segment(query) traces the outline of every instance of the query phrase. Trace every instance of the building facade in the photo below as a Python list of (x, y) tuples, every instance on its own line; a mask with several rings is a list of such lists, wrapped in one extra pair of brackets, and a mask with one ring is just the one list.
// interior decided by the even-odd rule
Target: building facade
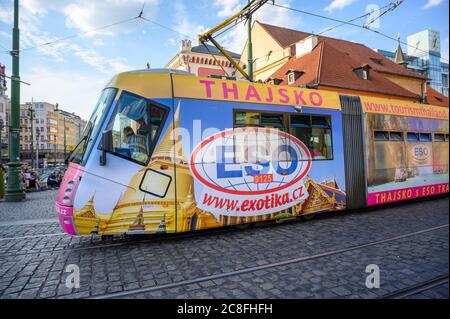
[[(436, 91), (448, 97), (449, 85), (449, 64), (441, 60), (441, 48), (440, 33), (437, 31), (427, 29), (411, 35), (407, 37), (407, 54), (404, 55), (406, 67), (429, 79), (428, 84)], [(394, 61), (396, 53), (388, 50), (376, 49), (376, 52)]]
[(27, 162), (31, 162), (31, 158), (35, 159), (39, 159), (39, 166), (45, 166), (45, 162), (50, 163), (64, 163), (64, 158), (76, 145), (80, 139), (84, 127), (86, 122), (76, 115), (59, 109), (57, 103), (56, 105), (46, 102), (29, 102), (21, 105), (20, 116), (20, 124), (21, 128), (20, 141), (20, 152), (22, 161)]
[[(207, 49), (204, 45), (192, 46), (191, 40), (181, 40), (179, 50), (176, 54), (165, 66), (165, 68), (181, 70), (200, 76), (208, 76), (212, 75), (223, 76), (227, 75), (232, 77), (236, 75), (236, 69), (222, 54), (218, 49), (213, 46), (208, 45)], [(226, 52), (238, 63), (240, 59), (240, 54), (228, 51)], [(216, 61), (210, 53), (208, 49), (212, 52), (216, 59)]]

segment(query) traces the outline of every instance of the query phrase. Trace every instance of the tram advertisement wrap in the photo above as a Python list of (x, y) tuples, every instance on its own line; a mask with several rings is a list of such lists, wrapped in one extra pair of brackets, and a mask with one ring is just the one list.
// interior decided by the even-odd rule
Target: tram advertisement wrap
[(191, 156), (190, 167), (192, 175), (203, 187), (200, 198), (196, 198), (199, 208), (212, 213), (217, 217), (222, 214), (232, 214), (236, 216), (250, 216), (273, 213), (289, 208), (303, 201), (309, 195), (303, 183), (311, 167), (311, 155), (306, 146), (299, 140), (293, 136), (276, 129), (246, 127), (248, 128), (231, 129), (217, 133), (201, 142), (194, 150)]
[(449, 165), (448, 131), (449, 127), (448, 120), (443, 120), (389, 115), (367, 114), (367, 122), (368, 140), (367, 146), (368, 162), (368, 191), (367, 204), (370, 206), (431, 196), (449, 192), (449, 178), (448, 173)]

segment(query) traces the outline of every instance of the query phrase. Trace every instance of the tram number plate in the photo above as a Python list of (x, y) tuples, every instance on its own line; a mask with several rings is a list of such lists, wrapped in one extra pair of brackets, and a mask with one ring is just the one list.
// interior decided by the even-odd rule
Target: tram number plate
[(255, 184), (266, 183), (271, 183), (273, 180), (273, 175), (271, 174), (259, 174), (254, 176), (254, 182)]

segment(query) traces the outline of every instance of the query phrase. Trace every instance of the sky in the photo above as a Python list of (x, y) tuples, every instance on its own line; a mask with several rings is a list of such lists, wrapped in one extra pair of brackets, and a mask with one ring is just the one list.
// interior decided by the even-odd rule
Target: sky
[[(131, 19), (138, 16), (144, 4), (143, 0), (20, 0), (20, 33), (21, 41), (20, 70), (21, 80), (32, 85), (21, 85), (21, 102), (42, 101), (59, 104), (62, 109), (77, 113), (87, 120), (104, 85), (117, 73), (128, 70), (145, 68), (148, 62), (153, 69), (163, 67), (178, 51), (180, 39), (191, 37), (196, 45), (197, 35), (217, 25), (246, 4), (247, 0), (145, 0), (143, 16), (152, 22), (141, 19)], [(399, 33), (405, 43), (406, 36), (428, 28), (440, 31), (442, 56), (449, 61), (449, 0), (405, 0), (397, 9), (384, 15), (370, 27), (396, 38)], [(311, 1), (293, 0), (274, 0), (277, 4), (341, 20), (349, 20), (364, 14), (373, 8), (384, 6), (395, 0), (319, 0)], [(254, 14), (254, 19), (262, 22), (303, 31), (319, 33), (338, 23), (273, 6), (270, 2)], [(350, 26), (341, 26), (323, 35), (362, 43), (372, 48), (395, 50), (397, 43), (366, 30)], [(6, 51), (12, 47), (13, 0), (0, 0), (0, 64), (5, 64), (7, 76), (11, 76), (11, 58)], [(241, 53), (245, 40), (245, 27), (243, 22), (217, 39), (229, 50)], [(69, 39), (49, 45), (42, 44), (66, 37)], [(353, 22), (362, 25), (368, 21), (364, 18)], [(254, 51), (254, 58), (259, 54)]]

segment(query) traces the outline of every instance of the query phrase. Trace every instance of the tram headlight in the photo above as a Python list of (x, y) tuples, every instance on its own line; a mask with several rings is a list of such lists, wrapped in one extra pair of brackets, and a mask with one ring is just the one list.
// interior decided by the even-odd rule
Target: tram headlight
[(67, 196), (66, 195), (63, 199), (63, 203), (66, 204), (70, 203), (71, 199)]
[(72, 188), (67, 188), (65, 191), (65, 195), (67, 196), (71, 195), (72, 191)]

